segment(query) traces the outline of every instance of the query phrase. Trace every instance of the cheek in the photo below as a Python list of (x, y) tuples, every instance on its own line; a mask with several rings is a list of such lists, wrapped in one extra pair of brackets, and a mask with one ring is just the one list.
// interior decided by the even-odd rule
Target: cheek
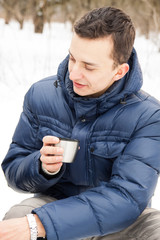
[(90, 85), (91, 85), (93, 89), (100, 89), (104, 87), (106, 83), (105, 81), (105, 77), (101, 76), (102, 75), (95, 74), (94, 76), (90, 78)]
[(106, 89), (109, 83), (108, 82), (108, 77), (107, 79), (106, 75), (100, 75), (102, 76), (97, 76), (94, 80), (91, 85), (93, 87), (91, 87), (94, 92), (98, 92), (103, 90)]

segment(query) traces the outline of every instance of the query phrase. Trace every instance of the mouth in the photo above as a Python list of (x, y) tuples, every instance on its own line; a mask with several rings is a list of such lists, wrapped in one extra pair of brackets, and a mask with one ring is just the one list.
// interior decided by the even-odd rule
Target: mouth
[(79, 88), (83, 88), (87, 85), (84, 84), (81, 84), (73, 81), (73, 83), (74, 87)]

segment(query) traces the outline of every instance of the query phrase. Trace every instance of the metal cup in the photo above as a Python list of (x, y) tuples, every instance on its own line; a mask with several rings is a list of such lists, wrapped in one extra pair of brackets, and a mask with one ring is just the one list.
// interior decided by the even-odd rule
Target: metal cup
[(79, 141), (76, 139), (60, 138), (59, 137), (60, 141), (57, 145), (56, 143), (56, 146), (61, 147), (64, 149), (63, 157), (63, 161), (61, 162), (68, 163), (72, 163), (74, 160), (77, 152), (79, 148)]

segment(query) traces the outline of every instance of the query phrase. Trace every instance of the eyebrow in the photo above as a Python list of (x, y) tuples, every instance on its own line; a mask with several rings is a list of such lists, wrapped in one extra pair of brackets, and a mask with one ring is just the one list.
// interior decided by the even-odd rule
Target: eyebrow
[[(91, 62), (82, 61), (83, 64), (84, 62), (84, 64), (96, 67), (99, 67), (99, 65)], [(69, 53), (74, 59), (74, 57), (70, 51), (69, 49)]]

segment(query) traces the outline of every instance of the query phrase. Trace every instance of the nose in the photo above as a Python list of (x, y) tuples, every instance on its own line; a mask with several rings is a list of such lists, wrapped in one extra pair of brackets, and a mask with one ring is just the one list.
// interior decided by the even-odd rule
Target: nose
[(79, 64), (74, 64), (74, 66), (70, 67), (69, 71), (70, 75), (69, 76), (71, 80), (75, 80), (82, 79), (83, 76), (82, 72), (80, 68), (81, 67), (77, 65)]

